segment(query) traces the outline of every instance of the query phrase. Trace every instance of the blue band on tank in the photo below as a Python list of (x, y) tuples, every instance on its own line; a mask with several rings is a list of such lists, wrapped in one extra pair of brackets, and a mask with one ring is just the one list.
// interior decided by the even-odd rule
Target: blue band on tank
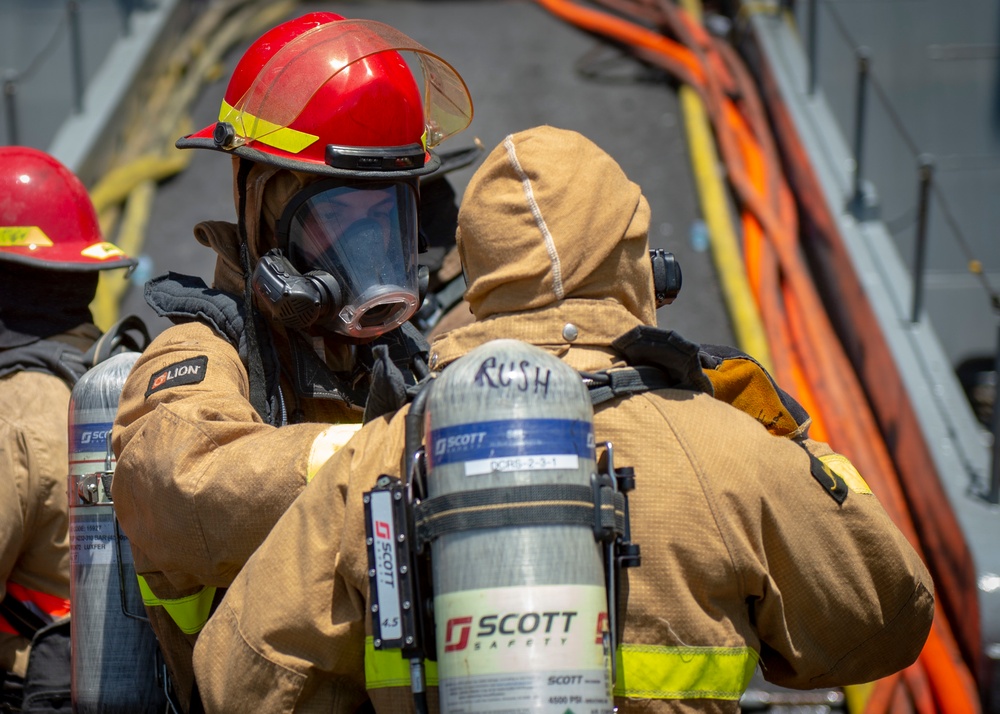
[(431, 467), (477, 460), (518, 456), (551, 455), (573, 455), (583, 458), (594, 460), (594, 439), (592, 425), (587, 421), (564, 419), (519, 419), (497, 421), (465, 423), (432, 430), (428, 444), (428, 460)]

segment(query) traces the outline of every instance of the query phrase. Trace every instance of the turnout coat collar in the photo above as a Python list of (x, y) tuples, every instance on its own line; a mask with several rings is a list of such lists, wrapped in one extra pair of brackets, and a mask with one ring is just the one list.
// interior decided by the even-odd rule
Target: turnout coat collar
[(432, 342), (430, 360), (432, 369), (439, 370), (480, 345), (492, 340), (502, 338), (518, 339), (547, 350), (564, 359), (575, 369), (593, 371), (624, 365), (623, 359), (611, 346), (614, 339), (643, 323), (624, 307), (613, 300), (572, 299), (524, 313), (499, 315), (446, 332)]

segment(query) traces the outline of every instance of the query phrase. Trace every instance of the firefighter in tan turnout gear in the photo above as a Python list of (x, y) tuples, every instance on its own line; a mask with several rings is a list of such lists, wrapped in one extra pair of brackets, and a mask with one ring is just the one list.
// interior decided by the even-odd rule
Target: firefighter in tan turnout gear
[(192, 644), (211, 612), (213, 603), (316, 470), (366, 420), (397, 407), (405, 400), (405, 389), (426, 372), (426, 341), (407, 321), (419, 307), (418, 179), (437, 170), (441, 160), (429, 150), (471, 122), (472, 106), (463, 81), (449, 65), (411, 39), (384, 24), (317, 11), (275, 26), (251, 45), (237, 65), (222, 101), (218, 122), (177, 142), (178, 147), (208, 149), (232, 155), (237, 222), (208, 221), (195, 226), (195, 238), (218, 253), (213, 286), (172, 272), (146, 284), (147, 303), (174, 322), (145, 351), (124, 388), (114, 432), (117, 466), (113, 495), (121, 525), (131, 542), (141, 589), (182, 709), (196, 706), (190, 662)]
[[(32, 635), (44, 629), (43, 636), (54, 637), (56, 624), (70, 613), (70, 574), (67, 485), (68, 465), (67, 417), (72, 387), (91, 365), (93, 349), (102, 335), (88, 307), (97, 292), (99, 271), (132, 266), (136, 262), (103, 238), (86, 188), (74, 174), (53, 157), (32, 147), (0, 146), (0, 464), (0, 676), (7, 674), (6, 691), (27, 674)], [(64, 681), (48, 670), (45, 678), (66, 687), (47, 700), (28, 680), (24, 689), (34, 702), (27, 710), (61, 711), (59, 701), (69, 711), (69, 629), (65, 628)]]
[[(593, 374), (624, 367), (641, 354), (654, 355), (673, 384), (597, 403), (594, 410), (594, 438), (614, 443), (615, 463), (634, 467), (635, 488), (629, 495), (632, 540), (641, 545), (641, 566), (628, 572), (628, 594), (614, 695), (620, 711), (739, 711), (738, 701), (758, 665), (769, 681), (792, 688), (815, 688), (871, 681), (911, 665), (925, 641), (933, 615), (932, 583), (925, 566), (848, 460), (807, 437), (808, 419), (774, 389), (742, 411), (712, 394), (732, 360), (719, 360), (676, 335), (655, 330), (655, 285), (647, 241), (650, 210), (641, 192), (606, 153), (578, 133), (543, 126), (509, 136), (489, 154), (466, 188), (459, 218), (458, 244), (468, 282), (466, 296), (477, 322), (443, 333), (431, 344), (431, 366), (447, 375), (449, 363), (496, 338), (515, 338), (542, 348), (577, 370)], [(195, 669), (207, 711), (350, 711), (369, 697), (379, 712), (407, 711), (411, 702), (407, 663), (397, 652), (373, 649), (363, 497), (383, 474), (404, 479), (406, 408), (369, 423), (324, 465), (234, 580), (195, 648)]]

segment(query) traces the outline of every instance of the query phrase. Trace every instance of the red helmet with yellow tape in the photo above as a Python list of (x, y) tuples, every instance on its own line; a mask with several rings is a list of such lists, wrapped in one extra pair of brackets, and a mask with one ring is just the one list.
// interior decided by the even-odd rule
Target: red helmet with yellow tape
[[(449, 64), (398, 30), (377, 21), (344, 18), (330, 12), (314, 12), (278, 25), (257, 39), (241, 58), (228, 84), (217, 122), (177, 141), (178, 148), (205, 148), (229, 152), (242, 158), (293, 170), (334, 176), (388, 180), (430, 173), (439, 163), (427, 150), (468, 126), (472, 118), (472, 103), (464, 81)], [(403, 55), (413, 58), (412, 68)]]
[(47, 153), (30, 147), (0, 146), (0, 260), (22, 263), (41, 268), (78, 272), (134, 266), (136, 262), (116, 246), (102, 238), (94, 207), (82, 182), (66, 167)]
[[(472, 103), (465, 83), (449, 64), (401, 32), (377, 21), (344, 18), (329, 12), (313, 12), (278, 25), (253, 42), (238, 63), (226, 89), (217, 122), (176, 142), (177, 148), (204, 148), (229, 153), (238, 158), (235, 180), (241, 238), (257, 252), (255, 265), (242, 266), (251, 279), (257, 306), (272, 320), (314, 335), (335, 334), (357, 340), (371, 339), (405, 322), (419, 308), (418, 233), (419, 179), (441, 165), (430, 149), (468, 126), (472, 118)], [(279, 253), (266, 255), (259, 240), (263, 234), (273, 238), (270, 249)], [(284, 195), (281, 184), (299, 184), (291, 196)], [(279, 169), (261, 183), (256, 179), (271, 167)], [(269, 212), (260, 208), (271, 201)]]

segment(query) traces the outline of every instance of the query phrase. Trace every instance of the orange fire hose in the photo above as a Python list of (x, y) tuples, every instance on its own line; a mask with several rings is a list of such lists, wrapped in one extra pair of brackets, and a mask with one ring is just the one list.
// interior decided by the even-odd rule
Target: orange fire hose
[(861, 365), (870, 384), (877, 380), (883, 391), (872, 393), (874, 403), (894, 433), (896, 463), (899, 467), (899, 482), (906, 487), (895, 490), (896, 507), (902, 509), (918, 523), (922, 552), (935, 578), (937, 601), (955, 634), (945, 638), (958, 645), (960, 658), (969, 672), (975, 672), (981, 650), (975, 570), (969, 550), (954, 512), (941, 506), (947, 499), (924, 442), (915, 424), (915, 415), (907, 401), (898, 399), (903, 387), (890, 353), (878, 328), (874, 314), (864, 298), (862, 287), (850, 268), (850, 263), (829, 208), (821, 198), (822, 190), (802, 147), (795, 127), (767, 67), (760, 69), (762, 91), (766, 94), (776, 134), (781, 136), (788, 174), (796, 187), (804, 218), (813, 237), (811, 245), (820, 253), (822, 263), (837, 271), (838, 297), (860, 333), (865, 334), (864, 359)]
[[(963, 564), (971, 560), (956, 520), (941, 516), (920, 522), (945, 531), (945, 535), (929, 536), (916, 527), (906, 491), (857, 376), (833, 327), (800, 252), (796, 197), (814, 222), (822, 208), (816, 196), (794, 196), (783, 171), (758, 90), (737, 54), (726, 43), (709, 35), (689, 14), (665, 0), (631, 3), (626, 0), (603, 0), (608, 6), (673, 33), (677, 41), (641, 25), (575, 4), (570, 0), (537, 0), (547, 11), (587, 31), (621, 44), (642, 60), (659, 67), (695, 89), (703, 99), (741, 214), (746, 268), (771, 350), (776, 379), (793, 393), (814, 418), (812, 435), (851, 457), (879, 497), (887, 512), (928, 564), (934, 576), (939, 597), (931, 632), (917, 661), (901, 673), (876, 682), (865, 707), (866, 714), (914, 712), (980, 712), (980, 705), (968, 653), (979, 651), (967, 626), (961, 632), (964, 638), (960, 647), (949, 621), (964, 613), (956, 607), (946, 612), (945, 604), (969, 603), (967, 570), (945, 562), (949, 554)], [(917, 489), (927, 484), (909, 484)]]
[[(975, 585), (975, 571), (968, 548), (952, 509), (940, 507), (947, 499), (919, 434), (913, 431), (907, 441), (906, 404), (898, 400), (901, 387), (890, 354), (881, 344), (871, 309), (859, 298), (861, 287), (850, 283), (857, 279), (850, 271), (829, 210), (817, 197), (822, 195), (818, 182), (798, 140), (795, 128), (768, 72), (765, 67), (761, 72), (762, 89), (767, 94), (776, 132), (782, 135), (788, 169), (797, 188), (803, 211), (816, 235), (814, 242), (824, 249), (823, 262), (841, 266), (840, 298), (853, 305), (850, 313), (860, 333), (866, 334), (865, 367), (870, 381), (874, 377), (885, 386), (893, 416), (887, 428), (896, 432), (897, 448), (896, 455), (901, 471), (888, 481), (895, 510), (887, 508), (891, 513), (900, 513), (921, 524), (916, 533), (907, 532), (911, 538), (919, 536), (923, 555), (935, 578), (940, 615), (935, 627), (944, 629), (942, 647), (938, 649), (936, 632), (922, 655), (923, 667), (937, 667), (939, 674), (932, 682), (936, 698), (946, 710), (964, 711), (963, 702), (974, 701), (976, 695), (962, 696), (961, 691), (973, 691), (972, 676), (980, 649), (978, 607)], [(947, 684), (948, 669), (960, 681)], [(883, 394), (874, 393), (875, 400), (887, 400)], [(951, 623), (956, 623), (956, 636), (950, 632)], [(880, 485), (880, 496), (884, 501), (887, 496)], [(960, 692), (953, 697), (948, 693), (954, 689)], [(876, 443), (881, 449), (886, 443), (880, 440)], [(947, 661), (952, 658), (957, 664), (953, 666)]]

